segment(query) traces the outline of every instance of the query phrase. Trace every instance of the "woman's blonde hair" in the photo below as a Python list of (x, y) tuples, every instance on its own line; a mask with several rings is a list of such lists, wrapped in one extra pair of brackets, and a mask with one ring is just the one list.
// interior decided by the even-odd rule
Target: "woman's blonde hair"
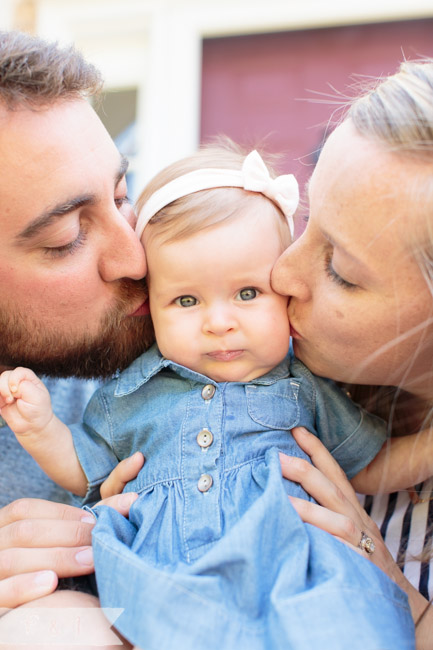
[(413, 193), (422, 198), (425, 208), (427, 240), (424, 249), (414, 251), (433, 294), (433, 59), (426, 59), (419, 61), (404, 61), (395, 74), (381, 80), (352, 102), (347, 114), (360, 135), (383, 144), (387, 149), (397, 154), (432, 166), (432, 175), (420, 177), (420, 183), (412, 189)]
[[(152, 227), (152, 237), (156, 236), (166, 243), (185, 238), (228, 219), (234, 218), (249, 209), (254, 210), (260, 209), (274, 215), (284, 249), (291, 243), (290, 232), (287, 220), (277, 205), (260, 193), (246, 191), (241, 188), (231, 187), (218, 187), (189, 194), (174, 201), (162, 208), (151, 218), (147, 227)], [(157, 174), (147, 185), (137, 200), (136, 207), (137, 215), (156, 191), (171, 181), (183, 175), (196, 170), (208, 168), (235, 170), (241, 170), (247, 152), (227, 138), (220, 137), (210, 144), (204, 145), (195, 153), (170, 165)], [(276, 176), (268, 157), (262, 155), (272, 177)]]
[(373, 138), (387, 145), (390, 149), (430, 160), (433, 155), (433, 58), (420, 61), (404, 61), (396, 73), (375, 83), (375, 85), (353, 101), (349, 109), (348, 114), (359, 133), (369, 138)]

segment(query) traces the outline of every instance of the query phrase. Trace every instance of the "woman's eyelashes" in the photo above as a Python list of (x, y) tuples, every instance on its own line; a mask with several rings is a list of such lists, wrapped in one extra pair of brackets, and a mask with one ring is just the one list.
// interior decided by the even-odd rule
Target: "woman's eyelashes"
[(340, 276), (335, 270), (332, 265), (332, 255), (327, 255), (325, 259), (325, 269), (326, 273), (331, 280), (337, 284), (347, 289), (353, 290), (358, 288), (358, 285), (349, 282)]

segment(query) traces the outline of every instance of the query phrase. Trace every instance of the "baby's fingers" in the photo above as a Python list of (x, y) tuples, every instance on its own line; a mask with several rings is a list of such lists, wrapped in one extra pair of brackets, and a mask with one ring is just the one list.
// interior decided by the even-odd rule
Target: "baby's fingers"
[(12, 371), (4, 371), (0, 376), (0, 408), (14, 402), (15, 398), (13, 394), (10, 389), (9, 381), (9, 377)]
[(13, 370), (8, 372), (8, 383), (11, 394), (16, 398), (23, 398), (23, 392), (28, 388), (34, 386), (39, 388), (42, 383), (34, 373), (34, 372), (29, 369), (21, 367), (18, 367)]
[[(8, 383), (10, 394), (15, 400), (18, 400), (18, 407), (23, 416), (34, 416), (33, 407), (37, 408), (37, 412), (42, 409), (46, 409), (50, 407), (50, 399), (48, 391), (45, 386), (31, 370), (25, 368), (19, 367), (9, 372), (8, 377)], [(6, 404), (10, 404), (14, 400), (9, 400)]]
[(0, 395), (4, 401), (3, 405), (13, 403), (14, 400), (22, 397), (22, 391), (26, 383), (32, 384), (30, 383), (37, 379), (33, 372), (24, 368), (19, 367), (14, 369), (3, 372), (0, 377)]

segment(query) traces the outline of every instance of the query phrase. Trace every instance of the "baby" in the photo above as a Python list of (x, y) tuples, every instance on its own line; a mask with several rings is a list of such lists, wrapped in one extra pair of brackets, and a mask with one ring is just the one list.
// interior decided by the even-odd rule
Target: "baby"
[[(270, 281), (273, 264), (291, 241), (292, 217), (298, 202), (297, 183), (291, 174), (273, 179), (257, 151), (245, 156), (225, 148), (211, 147), (171, 166), (156, 176), (140, 197), (137, 231), (146, 250), (150, 309), (157, 344), (94, 394), (87, 408), (82, 426), (66, 427), (52, 412), (48, 391), (31, 371), (20, 368), (3, 373), (0, 379), (0, 412), (20, 441), (52, 479), (89, 501), (96, 499), (98, 486), (120, 460), (140, 449), (147, 461), (128, 489), (139, 493), (127, 520), (107, 506), (93, 509), (98, 518), (93, 539), (97, 585), (102, 606), (124, 608), (116, 626), (127, 639), (144, 648), (184, 649), (203, 644), (208, 648), (266, 649), (271, 648), (408, 647), (412, 627), (404, 611), (405, 595), (370, 563), (323, 531), (301, 523), (286, 495), (309, 498), (299, 485), (281, 479), (278, 452), (305, 458), (289, 431), (300, 424), (317, 434), (349, 475), (366, 491), (379, 488), (363, 478), (371, 468), (382, 463), (386, 425), (354, 404), (333, 382), (312, 375), (290, 352), (286, 298), (273, 292)], [(371, 539), (363, 537), (359, 546), (368, 553), (375, 551)]]

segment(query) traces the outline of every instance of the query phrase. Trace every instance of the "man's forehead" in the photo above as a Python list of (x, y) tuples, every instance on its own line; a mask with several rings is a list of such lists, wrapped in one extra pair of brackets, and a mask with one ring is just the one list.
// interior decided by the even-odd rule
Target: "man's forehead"
[(21, 231), (23, 226), (49, 212), (63, 212), (68, 203), (97, 190), (97, 184), (113, 187), (126, 170), (126, 162), (120, 155), (110, 137), (91, 107), (83, 100), (69, 100), (56, 103), (40, 111), (32, 111), (23, 108), (5, 113), (5, 108), (0, 109), (0, 155), (2, 159), (2, 172), (0, 176), (0, 194), (2, 198), (0, 213), (0, 224), (11, 218)]
[[(66, 153), (70, 150), (74, 151), (80, 147), (83, 155), (94, 146), (102, 142), (109, 143), (114, 146), (110, 137), (98, 116), (88, 102), (79, 98), (58, 100), (50, 104), (33, 109), (25, 106), (10, 110), (0, 104), (0, 147), (2, 155), (6, 155), (9, 160), (13, 160), (14, 154), (24, 152), (28, 155), (37, 158), (52, 152)], [(12, 148), (5, 146), (12, 141), (17, 145)]]

